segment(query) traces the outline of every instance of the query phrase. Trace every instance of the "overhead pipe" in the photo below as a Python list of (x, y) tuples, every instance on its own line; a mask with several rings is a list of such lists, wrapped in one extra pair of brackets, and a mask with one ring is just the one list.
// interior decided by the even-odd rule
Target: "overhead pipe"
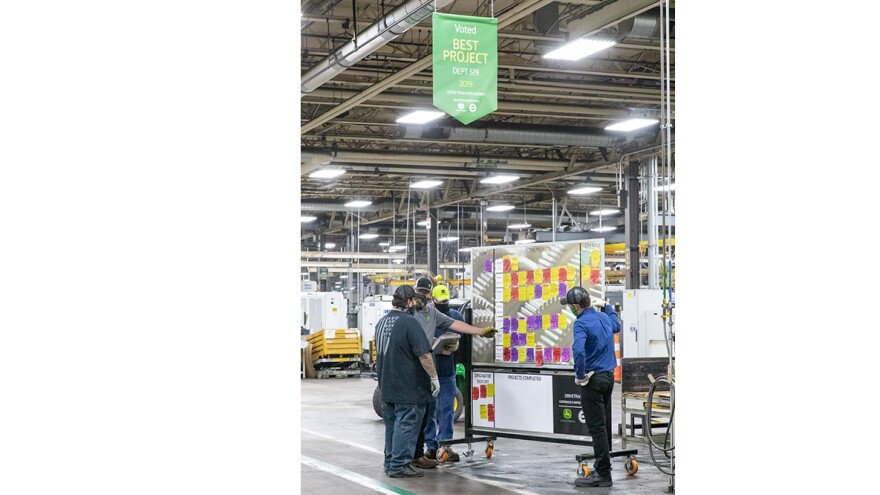
[(316, 89), (370, 54), (407, 31), (432, 14), (435, 10), (448, 5), (453, 0), (413, 0), (398, 7), (357, 35), (355, 40), (350, 41), (321, 61), (303, 75), (301, 81), (301, 93), (308, 93)]
[(456, 141), (546, 145), (614, 148), (624, 142), (623, 137), (590, 129), (563, 127), (543, 126), (537, 131), (534, 126), (471, 126), (467, 127), (446, 125), (447, 126), (400, 126), (401, 137), (409, 139), (445, 139)]

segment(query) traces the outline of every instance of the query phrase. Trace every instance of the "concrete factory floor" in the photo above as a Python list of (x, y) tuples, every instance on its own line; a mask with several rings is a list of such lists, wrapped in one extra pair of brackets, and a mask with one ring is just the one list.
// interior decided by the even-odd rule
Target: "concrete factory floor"
[[(487, 493), (498, 494), (548, 495), (582, 493), (647, 494), (666, 493), (670, 480), (653, 465), (646, 445), (629, 446), (639, 449), (637, 474), (629, 477), (624, 470), (624, 458), (612, 458), (614, 486), (608, 488), (578, 488), (574, 484), (577, 466), (574, 455), (592, 452), (592, 447), (499, 438), (495, 442), (493, 458), (487, 460), (484, 454), (485, 443), (473, 444), (474, 456), (458, 463), (444, 464), (434, 469), (424, 470), (425, 477), (412, 479), (393, 479), (383, 474), (384, 423), (374, 412), (371, 400), (377, 382), (363, 374), (361, 378), (303, 379), (302, 386), (301, 494), (355, 495), (380, 493), (421, 495), (462, 493), (471, 494)], [(619, 392), (615, 386), (613, 413), (614, 417), (614, 450), (620, 450), (620, 440), (616, 431), (620, 415)], [(463, 437), (463, 417), (455, 426), (455, 438)], [(460, 453), (468, 448), (464, 443), (453, 448)]]

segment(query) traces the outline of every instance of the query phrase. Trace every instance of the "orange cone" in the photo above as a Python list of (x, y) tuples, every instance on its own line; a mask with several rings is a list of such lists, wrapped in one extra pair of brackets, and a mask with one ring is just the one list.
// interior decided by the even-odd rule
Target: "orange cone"
[(617, 365), (614, 370), (614, 378), (615, 382), (620, 383), (622, 371), (621, 364), (620, 336), (619, 332), (614, 334), (615, 349), (615, 353), (616, 361)]

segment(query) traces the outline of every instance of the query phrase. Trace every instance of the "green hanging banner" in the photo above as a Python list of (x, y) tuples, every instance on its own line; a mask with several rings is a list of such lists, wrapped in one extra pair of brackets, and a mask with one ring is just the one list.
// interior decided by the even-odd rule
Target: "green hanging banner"
[(433, 33), (433, 105), (465, 124), (468, 124), (497, 110), (497, 19), (438, 13), (432, 15)]

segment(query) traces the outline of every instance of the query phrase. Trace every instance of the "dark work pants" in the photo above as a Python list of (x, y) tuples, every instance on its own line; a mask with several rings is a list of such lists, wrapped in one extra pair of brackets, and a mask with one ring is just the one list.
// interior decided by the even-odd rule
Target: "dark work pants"
[[(426, 406), (425, 413), (420, 426), (418, 436), (415, 447), (414, 455), (413, 459), (418, 459), (424, 456), (425, 452), (424, 446), (425, 448), (426, 437), (425, 432), (429, 423), (429, 418), (433, 418), (436, 413), (436, 399), (432, 399)], [(427, 438), (429, 442), (436, 442), (436, 432)], [(436, 429), (436, 422), (430, 421), (430, 422)]]
[(611, 433), (611, 400), (614, 384), (613, 371), (596, 373), (593, 375), (581, 394), (581, 402), (596, 459), (593, 466), (601, 477), (610, 477), (611, 466), (610, 459)]

